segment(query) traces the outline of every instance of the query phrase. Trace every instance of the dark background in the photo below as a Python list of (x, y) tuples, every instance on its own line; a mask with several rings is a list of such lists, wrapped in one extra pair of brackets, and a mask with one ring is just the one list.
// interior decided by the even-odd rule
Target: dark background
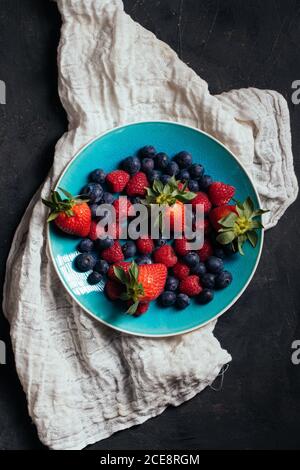
[[(267, 233), (262, 258), (254, 279), (238, 303), (219, 319), (215, 334), (232, 355), (233, 360), (225, 376), (222, 390), (218, 392), (208, 389), (178, 408), (170, 408), (160, 416), (142, 425), (117, 434), (89, 448), (96, 449), (300, 448), (300, 367), (291, 364), (291, 342), (300, 338), (299, 252), (300, 248), (299, 199), (287, 212), (276, 227)], [(300, 77), (300, 2), (296, 0), (161, 0), (125, 0), (125, 9), (132, 17), (174, 48), (187, 63), (208, 82), (211, 93), (217, 93), (235, 88), (252, 86), (275, 89), (284, 95), (290, 107), (295, 167), (300, 176), (300, 107), (291, 103), (291, 83)], [(52, 161), (55, 143), (67, 128), (66, 117), (57, 94), (56, 51), (59, 39), (61, 21), (55, 3), (45, 0), (0, 0), (0, 78), (7, 84), (7, 105), (0, 105), (0, 150), (1, 282), (4, 278), (5, 262), (14, 232), (31, 197), (46, 176)], [(0, 316), (0, 336), (7, 344), (8, 364), (0, 366), (0, 449), (38, 449), (42, 447), (27, 412), (26, 401), (16, 374), (9, 338), (8, 323)]]

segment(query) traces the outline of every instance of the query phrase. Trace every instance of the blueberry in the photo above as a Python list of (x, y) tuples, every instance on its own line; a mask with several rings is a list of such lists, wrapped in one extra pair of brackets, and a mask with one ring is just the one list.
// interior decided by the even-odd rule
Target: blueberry
[(157, 238), (159, 239), (155, 239), (154, 242), (156, 247), (160, 247), (165, 245), (167, 242), (167, 240), (162, 238)]
[(145, 146), (139, 150), (138, 155), (141, 159), (146, 158), (154, 158), (156, 154), (156, 150), (153, 146), (149, 145), (147, 146)]
[(175, 176), (179, 173), (179, 169), (178, 164), (174, 161), (170, 161), (165, 170), (165, 174), (166, 173), (171, 176), (175, 175)]
[(75, 258), (75, 262), (77, 269), (83, 272), (93, 269), (96, 263), (96, 259), (94, 255), (90, 253), (82, 253)]
[(82, 252), (80, 253), (91, 252), (93, 249), (94, 245), (93, 241), (87, 238), (87, 239), (82, 239), (78, 246), (78, 251)]
[(94, 272), (90, 273), (87, 279), (88, 283), (92, 285), (94, 285), (98, 283), (102, 280), (102, 274), (96, 271), (92, 271)]
[(122, 247), (122, 251), (124, 255), (125, 259), (128, 258), (134, 257), (136, 253), (136, 246), (134, 241), (130, 240), (129, 240), (123, 244)]
[(215, 275), (211, 273), (206, 273), (201, 276), (201, 283), (203, 286), (204, 287), (211, 289), (213, 289), (215, 285)]
[(191, 274), (195, 274), (196, 275), (201, 276), (206, 273), (206, 268), (204, 263), (202, 262), (200, 262), (193, 266), (192, 266), (190, 270)]
[(160, 152), (159, 154), (158, 152), (155, 158), (155, 164), (157, 168), (157, 169), (164, 170), (167, 166), (169, 162), (170, 161), (168, 156), (166, 153)]
[(156, 180), (160, 179), (160, 172), (156, 170), (149, 170), (151, 171), (147, 172), (147, 177), (149, 182), (152, 183)]
[(99, 250), (103, 250), (109, 248), (114, 245), (114, 241), (111, 237), (107, 236), (103, 238), (99, 238), (97, 241), (97, 247)]
[(188, 171), (185, 169), (181, 170), (180, 170), (178, 174), (178, 179), (182, 181), (188, 181), (190, 179), (190, 175)]
[(144, 256), (137, 257), (135, 260), (136, 264), (139, 265), (148, 264), (152, 264), (151, 258), (149, 256), (143, 255)]
[(207, 175), (203, 175), (199, 180), (199, 188), (203, 190), (207, 190), (210, 185), (212, 184), (213, 180), (211, 176)]
[(109, 265), (107, 261), (101, 259), (97, 261), (95, 267), (94, 266), (94, 271), (96, 271), (101, 274), (104, 275), (106, 274), (109, 268)]
[(168, 183), (171, 178), (171, 176), (169, 175), (164, 174), (160, 176), (161, 183), (162, 182), (165, 186)]
[(190, 166), (189, 171), (192, 178), (197, 179), (198, 179), (203, 176), (204, 172), (204, 167), (200, 164), (195, 163)]
[(166, 280), (165, 286), (165, 290), (168, 291), (174, 291), (178, 288), (179, 282), (179, 280), (173, 276), (171, 276), (169, 275)]
[(89, 178), (90, 181), (95, 183), (102, 184), (105, 182), (106, 173), (101, 169), (96, 169), (90, 173)]
[(228, 271), (224, 271), (217, 275), (217, 276), (215, 280), (215, 284), (216, 288), (221, 289), (226, 288), (232, 281), (232, 274)]
[(165, 307), (167, 307), (171, 306), (175, 303), (176, 299), (176, 294), (172, 291), (165, 291), (160, 295), (159, 300), (161, 305)]
[(225, 252), (223, 248), (221, 247), (216, 246), (214, 249), (214, 255), (219, 258), (224, 259), (225, 257)]
[(214, 273), (220, 273), (223, 269), (224, 268), (223, 261), (222, 259), (215, 256), (210, 256), (206, 261), (206, 267), (209, 272)]
[(128, 156), (130, 157), (128, 157), (121, 161), (121, 168), (125, 171), (131, 175), (135, 174), (136, 173), (140, 170), (141, 166), (140, 160), (136, 157)]
[(192, 192), (198, 192), (199, 190), (199, 185), (197, 181), (195, 180), (189, 180), (188, 185), (189, 190)]
[(175, 155), (174, 160), (178, 165), (181, 168), (188, 168), (192, 163), (192, 157), (190, 153), (186, 151), (182, 151)]
[(214, 296), (214, 294), (213, 290), (206, 288), (204, 289), (203, 289), (201, 293), (198, 295), (196, 300), (201, 304), (206, 304), (212, 300)]
[(147, 173), (152, 170), (154, 169), (154, 160), (151, 158), (150, 158), (147, 157), (142, 160), (141, 168), (142, 170), (143, 171)]
[(90, 205), (91, 214), (92, 218), (96, 218), (97, 217), (97, 213), (99, 206), (99, 204), (94, 203)]
[(176, 302), (176, 307), (179, 309), (183, 309), (187, 307), (190, 303), (190, 298), (185, 294), (181, 293), (177, 295)]
[(104, 192), (101, 200), (101, 203), (106, 204), (112, 204), (114, 200), (114, 195), (109, 192)]
[(197, 253), (195, 252), (190, 252), (184, 256), (183, 259), (184, 263), (188, 265), (190, 267), (197, 265), (199, 262), (199, 257)]
[(96, 203), (100, 201), (103, 195), (103, 189), (101, 185), (97, 183), (89, 183), (83, 188), (82, 192), (83, 196), (87, 197), (88, 198), (90, 203)]

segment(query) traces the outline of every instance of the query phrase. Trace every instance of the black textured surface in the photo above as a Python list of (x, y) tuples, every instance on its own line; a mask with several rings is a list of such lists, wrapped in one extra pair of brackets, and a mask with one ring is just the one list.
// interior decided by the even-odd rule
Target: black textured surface
[[(237, 304), (218, 321), (216, 334), (222, 344), (234, 357), (225, 377), (222, 391), (218, 392), (208, 389), (177, 409), (171, 408), (160, 416), (140, 426), (118, 433), (112, 437), (90, 447), (91, 449), (165, 449), (242, 448), (300, 448), (300, 367), (291, 364), (291, 342), (300, 338), (299, 252), (300, 248), (299, 212), (300, 206), (299, 199), (287, 212), (276, 227), (267, 233), (262, 259), (253, 281)], [(275, 89), (286, 97), (290, 108), (296, 172), (300, 174), (299, 154), (300, 148), (300, 105), (296, 106), (291, 103), (291, 83), (300, 77), (300, 6), (298, 0), (253, 0), (245, 2), (237, 0), (136, 0), (125, 0), (125, 9), (135, 19), (173, 47), (187, 63), (209, 83), (210, 91), (216, 93), (233, 88), (252, 86)], [(0, 212), (2, 216), (0, 245), (1, 261), (1, 283), (4, 276), (5, 262), (14, 231), (31, 197), (45, 177), (51, 165), (55, 142), (66, 129), (67, 122), (57, 94), (56, 50), (60, 31), (60, 18), (54, 3), (43, 0), (0, 0), (0, 79), (5, 81), (7, 86), (7, 104), (0, 106), (0, 135), (1, 189)], [(37, 449), (42, 447), (26, 410), (26, 402), (14, 367), (6, 320), (0, 316), (0, 338), (7, 342), (8, 365), (0, 365), (0, 449)]]

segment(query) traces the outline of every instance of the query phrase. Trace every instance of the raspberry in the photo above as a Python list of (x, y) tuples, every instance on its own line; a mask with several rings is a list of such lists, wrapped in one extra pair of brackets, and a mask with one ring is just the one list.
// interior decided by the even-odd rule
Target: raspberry
[(203, 205), (204, 214), (207, 214), (211, 209), (212, 205), (206, 193), (202, 192), (198, 192), (195, 197), (191, 202), (193, 207), (196, 207), (196, 205), (201, 204)]
[(160, 263), (164, 264), (167, 268), (172, 267), (177, 263), (177, 257), (174, 252), (173, 248), (169, 245), (165, 245), (155, 250), (153, 255), (155, 263)]
[(151, 254), (154, 249), (154, 243), (152, 239), (148, 238), (141, 238), (136, 240), (136, 245), (138, 250), (140, 254)]
[(128, 183), (126, 187), (126, 191), (127, 195), (131, 197), (136, 196), (145, 196), (146, 194), (146, 188), (149, 187), (149, 183), (146, 175), (142, 172), (139, 172), (134, 175), (131, 178)]
[(203, 244), (202, 248), (197, 251), (198, 254), (201, 262), (203, 262), (207, 260), (213, 253), (213, 248), (211, 242), (207, 239), (205, 239)]
[(175, 277), (181, 280), (188, 276), (190, 271), (189, 267), (185, 264), (178, 261), (173, 267), (173, 272)]
[(109, 187), (112, 192), (119, 192), (123, 191), (128, 182), (130, 178), (129, 174), (126, 172), (122, 170), (117, 170), (110, 172), (106, 177), (106, 181)]
[(199, 277), (195, 275), (191, 275), (181, 280), (179, 287), (180, 292), (187, 295), (191, 297), (198, 295), (202, 291), (202, 287), (200, 283)]

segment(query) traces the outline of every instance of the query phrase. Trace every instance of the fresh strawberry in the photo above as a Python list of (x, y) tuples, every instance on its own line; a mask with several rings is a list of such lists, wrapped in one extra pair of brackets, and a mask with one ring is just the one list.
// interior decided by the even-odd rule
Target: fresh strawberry
[(200, 258), (200, 261), (203, 262), (207, 260), (213, 253), (213, 247), (209, 239), (205, 239), (203, 245), (201, 249), (197, 250), (197, 252)]
[(202, 192), (197, 192), (195, 197), (191, 202), (194, 208), (196, 205), (201, 204), (203, 205), (204, 214), (208, 214), (211, 209), (212, 205), (206, 193)]
[(126, 186), (130, 178), (129, 174), (126, 172), (122, 170), (116, 170), (107, 174), (106, 179), (106, 181), (108, 185), (110, 190), (115, 193), (118, 192), (122, 192)]
[(185, 210), (184, 205), (181, 201), (176, 201), (173, 205), (168, 207), (166, 211), (166, 217), (169, 217), (170, 225), (170, 229), (173, 230), (175, 229), (177, 232), (182, 233), (184, 232), (185, 220)]
[(101, 257), (105, 260), (110, 263), (116, 263), (124, 260), (124, 256), (119, 241), (116, 240), (113, 245), (109, 248), (104, 249), (101, 253)]
[(60, 188), (61, 192), (67, 197), (63, 200), (58, 191), (52, 191), (50, 200), (41, 199), (42, 201), (51, 211), (47, 221), (49, 222), (53, 220), (57, 227), (66, 233), (82, 237), (87, 237), (89, 233), (91, 224), (91, 211), (85, 199), (80, 199), (80, 197), (74, 197), (68, 192)]
[(222, 205), (220, 206), (215, 208), (210, 212), (209, 216), (211, 223), (214, 228), (214, 229), (218, 231), (221, 227), (220, 223), (219, 225), (219, 220), (220, 220), (228, 215), (232, 212), (237, 214), (236, 207), (237, 206), (231, 205)]
[(130, 300), (134, 303), (129, 308), (127, 312), (131, 314), (135, 313), (140, 302), (149, 302), (157, 298), (163, 290), (165, 285), (167, 274), (167, 268), (162, 264), (150, 264), (138, 266), (135, 262), (132, 262), (127, 274), (119, 267), (115, 267), (115, 273), (121, 283), (125, 285), (126, 291), (121, 297), (122, 300)]
[(149, 183), (146, 174), (142, 172), (137, 173), (131, 177), (126, 187), (126, 191), (127, 195), (131, 197), (134, 196), (145, 196), (146, 194), (146, 187), (147, 189), (149, 187)]
[(147, 237), (141, 237), (141, 238), (136, 240), (136, 246), (140, 254), (149, 254), (153, 252), (154, 248), (154, 244), (153, 240)]
[(213, 205), (218, 206), (225, 205), (231, 200), (235, 193), (235, 188), (222, 182), (213, 182), (209, 187), (208, 193), (209, 195), (210, 200)]
[(181, 280), (179, 287), (180, 292), (187, 295), (191, 297), (198, 295), (202, 290), (202, 286), (201, 286), (199, 277), (196, 275), (191, 275)]
[(185, 256), (190, 250), (191, 249), (187, 248), (187, 244), (190, 242), (185, 238), (180, 238), (182, 239), (175, 239), (174, 242), (174, 248), (177, 255), (181, 256)]
[(129, 212), (132, 206), (132, 205), (129, 199), (128, 199), (123, 196), (122, 199), (117, 199), (113, 202), (113, 206), (115, 210), (116, 214), (116, 219), (118, 220), (124, 218), (129, 215)]
[(188, 276), (190, 272), (190, 271), (189, 267), (185, 264), (181, 262), (178, 261), (173, 267), (173, 273), (176, 278), (180, 280), (181, 280)]
[(115, 300), (119, 299), (121, 295), (124, 291), (124, 287), (118, 282), (114, 280), (109, 279), (106, 283), (105, 286), (105, 291), (110, 300)]
[(115, 274), (114, 270), (115, 266), (121, 267), (125, 273), (127, 273), (130, 266), (131, 262), (121, 261), (110, 266), (108, 271), (107, 274), (110, 279), (118, 280), (118, 279)]
[(177, 257), (171, 245), (165, 245), (160, 247), (155, 250), (153, 256), (155, 263), (160, 263), (164, 264), (167, 268), (173, 267), (177, 262)]

